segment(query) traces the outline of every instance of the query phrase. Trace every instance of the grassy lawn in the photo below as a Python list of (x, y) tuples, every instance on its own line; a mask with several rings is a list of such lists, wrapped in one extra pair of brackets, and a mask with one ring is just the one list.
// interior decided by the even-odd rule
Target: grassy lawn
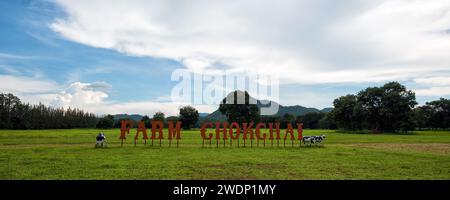
[(74, 129), (70, 130), (0, 130), (0, 179), (446, 179), (450, 179), (450, 131), (418, 131), (409, 135), (379, 134), (355, 134), (337, 131), (323, 130), (305, 130), (303, 135), (313, 135), (326, 134), (327, 137), (323, 145), (312, 147), (299, 147), (297, 142), (293, 148), (289, 141), (283, 149), (283, 141), (279, 147), (270, 147), (270, 143), (266, 143), (266, 148), (262, 147), (262, 141), (257, 149), (255, 144), (252, 149), (248, 142), (246, 148), (237, 148), (235, 142), (232, 148), (222, 146), (201, 148), (202, 141), (198, 130), (183, 131), (179, 148), (168, 147), (168, 141), (163, 139), (163, 148), (159, 147), (158, 140), (153, 148), (150, 141), (145, 147), (140, 140), (136, 148), (133, 144), (132, 135), (125, 142), (124, 147), (120, 147), (119, 130), (105, 130), (109, 143), (109, 148), (101, 149), (94, 149), (94, 139), (99, 130), (91, 129)]

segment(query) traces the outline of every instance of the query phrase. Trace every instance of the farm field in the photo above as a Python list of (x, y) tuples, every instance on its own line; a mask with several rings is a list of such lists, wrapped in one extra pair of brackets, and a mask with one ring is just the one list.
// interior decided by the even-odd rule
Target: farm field
[(56, 179), (194, 179), (293, 179), (297, 180), (324, 179), (450, 179), (450, 131), (419, 131), (406, 135), (382, 134), (359, 134), (329, 130), (305, 130), (303, 135), (314, 135), (327, 134), (324, 144), (310, 147), (300, 146), (296, 142), (292, 148), (290, 140), (286, 142), (286, 148), (280, 141), (280, 147), (272, 147), (268, 142), (264, 148), (261, 141), (258, 148), (254, 142), (251, 149), (249, 143), (244, 147), (237, 148), (236, 142), (231, 149), (228, 143), (224, 149), (222, 141), (217, 149), (216, 146), (202, 148), (202, 141), (199, 130), (183, 131), (179, 148), (168, 146), (168, 140), (164, 140), (161, 148), (157, 140), (152, 148), (150, 141), (145, 145), (140, 141), (134, 148), (133, 140), (135, 129), (120, 148), (119, 129), (105, 130), (109, 144), (108, 148), (94, 149), (95, 136), (100, 131), (96, 129), (71, 129), (69, 130), (0, 130), (0, 180)]

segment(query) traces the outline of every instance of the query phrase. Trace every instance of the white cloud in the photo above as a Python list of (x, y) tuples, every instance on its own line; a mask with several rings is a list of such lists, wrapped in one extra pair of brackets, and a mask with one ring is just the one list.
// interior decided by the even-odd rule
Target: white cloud
[(32, 105), (36, 105), (40, 103), (41, 103), (48, 106), (55, 106), (51, 103), (55, 102), (55, 98), (56, 99), (58, 94), (54, 93), (44, 93), (40, 94), (26, 93), (14, 93), (14, 95), (18, 96), (21, 100), (23, 102), (28, 103)]
[[(56, 93), (62, 89), (58, 83), (48, 80), (42, 78), (34, 77), (23, 76), (21, 72), (17, 71), (13, 71), (9, 70), (9, 72), (15, 72), (13, 73), (0, 75), (0, 93), (11, 93), (17, 96), (24, 102), (32, 104), (36, 104), (40, 103), (49, 104), (54, 101), (56, 97)], [(5, 71), (8, 72), (8, 70)]]
[[(167, 116), (177, 115), (180, 107), (188, 104), (181, 102), (174, 102), (168, 101), (166, 97), (161, 97), (154, 100), (144, 101), (132, 101), (124, 102), (108, 101), (108, 94), (112, 87), (111, 85), (105, 82), (97, 82), (89, 83), (75, 82), (70, 84), (67, 88), (57, 94), (55, 99), (51, 104), (58, 107), (62, 106), (66, 108), (71, 107), (80, 108), (98, 114), (119, 114), (123, 113), (142, 114), (146, 114), (150, 116), (159, 111), (164, 112)], [(195, 107), (201, 112), (211, 112), (215, 110), (217, 106), (199, 105)]]
[(416, 95), (421, 96), (430, 96), (441, 97), (446, 95), (450, 95), (450, 86), (436, 86), (432, 87), (424, 89), (415, 89)]
[(126, 1), (83, 0), (79, 1), (57, 0), (67, 13), (67, 18), (58, 18), (51, 25), (52, 29), (68, 39), (91, 46), (112, 49), (131, 55), (163, 57), (177, 60), (194, 70), (210, 67), (225, 66), (232, 68), (258, 69), (266, 73), (279, 73), (284, 83), (291, 82), (305, 84), (355, 82), (367, 82), (391, 80), (409, 80), (441, 70), (450, 70), (448, 53), (450, 49), (450, 0), (421, 1), (401, 0), (356, 2), (352, 1), (326, 2), (316, 1), (153, 1), (134, 0)]
[(60, 88), (57, 83), (51, 81), (23, 76), (7, 75), (1, 75), (0, 73), (0, 91), (4, 92), (13, 93), (43, 93), (54, 92), (54, 91), (59, 89)]
[[(264, 73), (277, 74), (282, 78), (281, 83), (320, 84), (377, 82), (383, 81), (414, 81), (417, 85), (415, 90), (418, 96), (437, 96), (450, 95), (449, 73), (450, 72), (450, 0), (423, 1), (413, 0), (380, 0), (359, 2), (353, 1), (300, 1), (296, 0), (268, 1), (249, 0), (245, 1), (166, 1), (133, 0), (125, 1), (97, 0), (55, 0), (66, 12), (65, 18), (56, 18), (50, 27), (64, 38), (90, 46), (111, 49), (131, 55), (161, 57), (177, 60), (196, 72), (204, 68), (231, 68), (238, 71), (242, 69), (254, 69)], [(102, 82), (88, 83), (74, 82), (65, 88), (41, 76), (30, 78), (9, 67), (0, 66), (1, 70), (11, 75), (0, 75), (0, 91), (16, 93), (26, 101), (49, 103), (62, 106), (79, 107), (95, 113), (132, 113), (151, 114), (157, 111), (162, 111), (175, 116), (181, 103), (164, 101), (163, 97), (154, 100), (119, 103), (109, 100), (110, 84)], [(34, 57), (0, 53), (0, 59), (29, 59)], [(213, 111), (215, 106), (197, 106), (201, 112)], [(313, 99), (318, 97), (313, 94), (305, 94)], [(75, 74), (72, 81), (78, 80)]]
[[(87, 106), (90, 112), (94, 112), (98, 114), (119, 114), (124, 113), (135, 114), (139, 114), (152, 116), (155, 112), (164, 112), (166, 116), (177, 116), (179, 113), (179, 109), (181, 106), (188, 105), (183, 103), (169, 102), (145, 101), (138, 101), (134, 102), (127, 102), (123, 103), (105, 102), (103, 104), (95, 106)], [(195, 105), (194, 107), (200, 112), (204, 112), (209, 113), (215, 111), (217, 108), (217, 106), (203, 105)]]
[(69, 107), (69, 106), (74, 107), (82, 107), (94, 105), (101, 105), (108, 96), (108, 94), (102, 90), (112, 87), (108, 84), (103, 82), (88, 83), (74, 82), (67, 88), (61, 92), (57, 95), (55, 104), (58, 106)]
[[(61, 85), (49, 80), (32, 77), (8, 75), (0, 75), (0, 92), (5, 93), (12, 93), (18, 96), (24, 102), (35, 104), (41, 103), (55, 107), (78, 108), (98, 114), (113, 114), (128, 113), (145, 114), (150, 116), (159, 111), (164, 112), (167, 116), (177, 115), (180, 107), (188, 104), (181, 102), (170, 102), (168, 97), (163, 97), (153, 100), (143, 101), (133, 101), (122, 103), (107, 100), (112, 87), (111, 85), (105, 82), (95, 82), (91, 83), (75, 82), (71, 83), (68, 87), (64, 88)], [(201, 112), (213, 112), (218, 106), (208, 105), (196, 105), (195, 107)]]
[(77, 82), (72, 83), (66, 88), (55, 82), (46, 79), (33, 77), (10, 75), (0, 75), (0, 92), (7, 93), (12, 93), (20, 97), (24, 102), (28, 102), (32, 104), (42, 103), (60, 107), (58, 106), (69, 107), (83, 107), (86, 105), (95, 105), (102, 104), (108, 96), (107, 92), (112, 86), (104, 82), (85, 83)]
[(450, 95), (450, 76), (436, 76), (434, 77), (418, 78), (414, 80), (417, 83), (421, 85), (425, 85), (427, 87), (425, 88), (419, 88), (415, 89), (416, 94), (419, 96), (430, 96), (441, 97), (446, 95)]
[(450, 85), (450, 76), (444, 77), (446, 76), (435, 76), (437, 77), (420, 78), (415, 79), (416, 84), (417, 83), (431, 85)]

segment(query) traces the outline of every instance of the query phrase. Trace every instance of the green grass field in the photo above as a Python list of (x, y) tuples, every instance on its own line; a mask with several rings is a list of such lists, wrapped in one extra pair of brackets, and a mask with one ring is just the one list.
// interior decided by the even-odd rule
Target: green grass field
[(93, 149), (95, 137), (99, 130), (91, 129), (75, 129), (70, 130), (0, 130), (0, 179), (168, 179), (446, 179), (450, 179), (450, 131), (418, 131), (409, 135), (379, 134), (356, 134), (326, 130), (305, 130), (303, 135), (313, 135), (326, 134), (327, 138), (323, 145), (312, 147), (299, 147), (297, 142), (293, 148), (290, 142), (286, 142), (286, 147), (271, 147), (269, 142), (264, 149), (261, 142), (257, 149), (255, 143), (251, 149), (248, 142), (246, 148), (237, 148), (235, 143), (230, 147), (222, 147), (203, 148), (199, 130), (183, 131), (179, 148), (168, 147), (168, 141), (164, 139), (162, 149), (156, 141), (153, 148), (149, 142), (145, 147), (141, 140), (135, 148), (132, 139), (135, 135), (130, 135), (121, 149), (118, 129), (105, 131), (109, 142), (109, 148)]

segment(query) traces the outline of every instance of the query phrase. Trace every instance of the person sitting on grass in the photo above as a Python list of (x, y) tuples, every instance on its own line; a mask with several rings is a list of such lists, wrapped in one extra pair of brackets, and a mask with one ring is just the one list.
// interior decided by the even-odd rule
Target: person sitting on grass
[(101, 132), (97, 135), (96, 140), (96, 144), (95, 146), (96, 148), (101, 146), (102, 147), (106, 146), (106, 137), (103, 132)]

